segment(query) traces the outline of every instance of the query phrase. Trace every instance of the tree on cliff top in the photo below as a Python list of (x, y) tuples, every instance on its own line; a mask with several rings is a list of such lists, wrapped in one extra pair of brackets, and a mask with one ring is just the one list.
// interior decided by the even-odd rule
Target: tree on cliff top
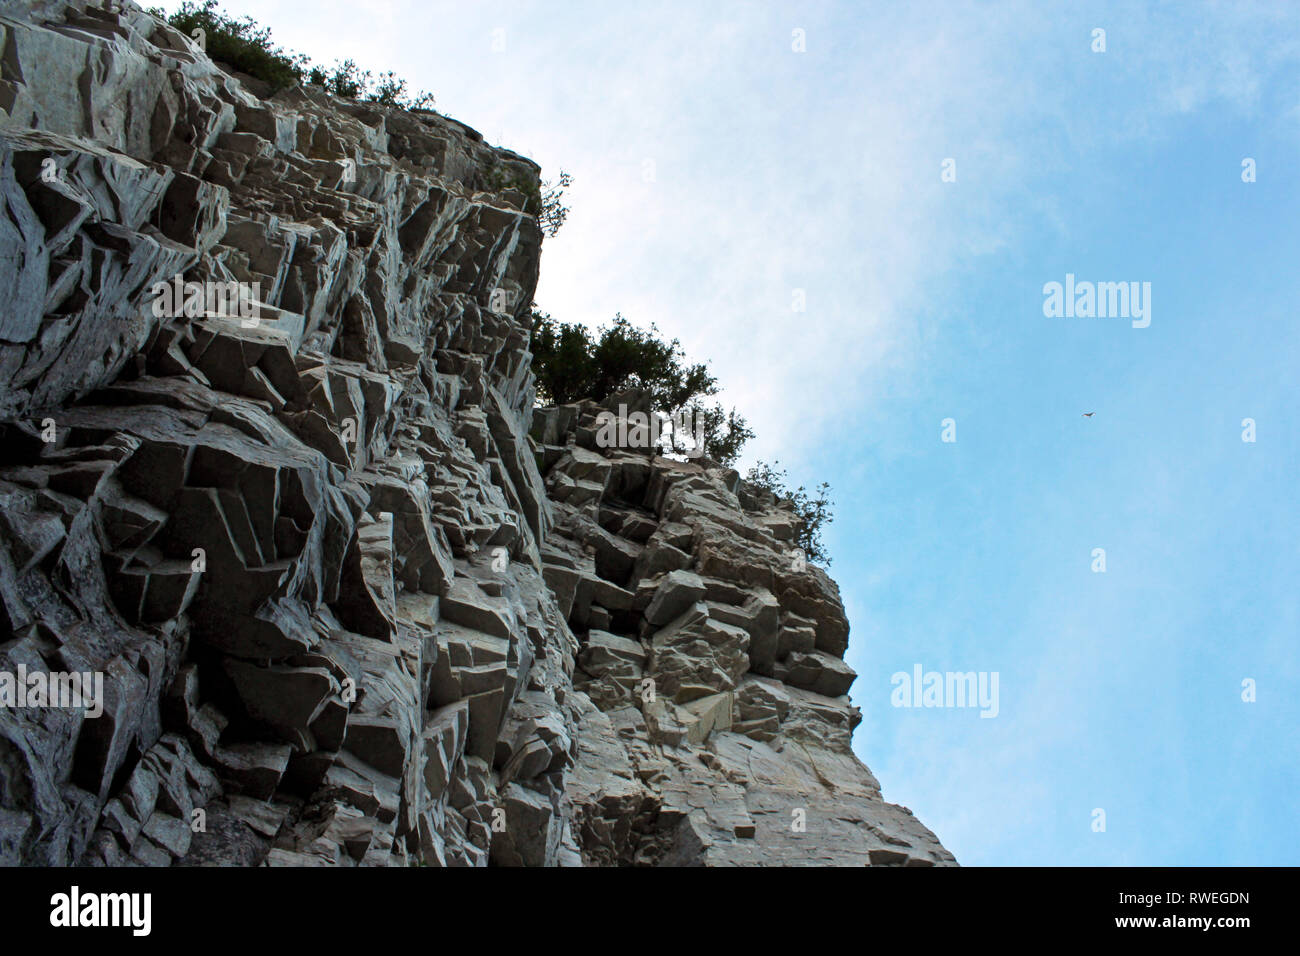
[[(640, 330), (619, 313), (609, 325), (598, 328), (595, 335), (580, 324), (559, 322), (534, 307), (531, 314), (531, 349), (539, 402), (546, 404), (568, 404), (587, 399), (599, 402), (630, 387), (647, 390), (653, 407), (668, 415), (687, 408), (701, 425), (707, 455), (720, 464), (731, 465), (753, 433), (734, 408), (727, 413), (719, 403), (707, 408), (700, 399), (718, 392), (717, 382), (704, 363), (688, 364), (678, 340), (662, 341), (655, 325)], [(789, 489), (787, 472), (776, 462), (770, 465), (760, 461), (746, 474), (746, 481), (778, 502), (786, 502), (797, 518), (796, 543), (810, 561), (831, 564), (820, 531), (832, 521), (830, 487), (825, 481), (811, 491), (803, 486)]]
[(704, 363), (688, 364), (678, 340), (662, 341), (655, 325), (640, 330), (619, 313), (593, 336), (586, 327), (575, 323), (561, 323), (534, 309), (532, 313), (532, 340), (533, 368), (540, 400), (549, 404), (565, 404), (587, 399), (599, 402), (627, 388), (645, 389), (655, 409), (669, 415), (686, 409), (701, 426), (707, 454), (722, 465), (734, 462), (745, 442), (754, 435), (733, 408), (729, 413), (718, 403), (707, 407), (701, 400), (718, 392), (717, 382)]

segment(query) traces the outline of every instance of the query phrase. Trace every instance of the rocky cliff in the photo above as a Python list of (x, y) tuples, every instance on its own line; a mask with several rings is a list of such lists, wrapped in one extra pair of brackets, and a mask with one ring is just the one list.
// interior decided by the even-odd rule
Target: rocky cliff
[(792, 557), (793, 513), (706, 459), (679, 461), (598, 443), (594, 404), (534, 409), (527, 322), (543, 238), (527, 202), (539, 168), (437, 112), (388, 109), (297, 87), (274, 95), (217, 67), (176, 31), (133, 5), (0, 1), (0, 673), (102, 676), (101, 715), (71, 706), (0, 706), (0, 862), (11, 864), (459, 865), (948, 864), (954, 859), (907, 810), (883, 802), (876, 780), (853, 754), (847, 621), (833, 580)]

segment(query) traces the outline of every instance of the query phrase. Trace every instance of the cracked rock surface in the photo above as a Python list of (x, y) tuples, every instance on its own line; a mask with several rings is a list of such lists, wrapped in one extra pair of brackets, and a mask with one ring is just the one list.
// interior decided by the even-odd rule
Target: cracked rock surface
[[(543, 238), (521, 192), (487, 183), (538, 180), (539, 167), (435, 111), (390, 109), (296, 88), (268, 97), (255, 80), (228, 75), (165, 23), (131, 5), (0, 1), (0, 673), (102, 673), (103, 714), (53, 707), (0, 707), (0, 863), (36, 865), (935, 865), (956, 861), (908, 810), (883, 802), (877, 781), (849, 749), (858, 714), (849, 701), (848, 625), (836, 586), (820, 569), (792, 561), (794, 515), (724, 467), (597, 446), (596, 403), (535, 409), (527, 329)], [(255, 318), (203, 302), (159, 310), (159, 286), (252, 289)]]

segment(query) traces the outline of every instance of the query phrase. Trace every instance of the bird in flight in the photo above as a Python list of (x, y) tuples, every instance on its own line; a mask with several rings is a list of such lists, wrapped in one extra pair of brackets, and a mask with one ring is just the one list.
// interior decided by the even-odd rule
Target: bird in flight
[(1082, 417), (1091, 417), (1096, 413), (1092, 412), (1087, 412), (1089, 413), (1084, 413), (1083, 412)]

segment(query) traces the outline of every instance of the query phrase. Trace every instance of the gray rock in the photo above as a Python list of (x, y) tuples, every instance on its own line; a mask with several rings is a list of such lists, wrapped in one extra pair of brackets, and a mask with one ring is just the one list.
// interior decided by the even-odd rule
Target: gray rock
[(492, 189), (491, 182), (538, 183), (539, 167), (441, 114), (339, 100), (310, 85), (263, 99), (137, 5), (0, 3), (0, 438), (0, 670), (61, 668), (104, 675), (104, 712), (0, 708), (0, 864), (329, 866), (953, 864), (953, 858), (908, 811), (883, 802), (877, 781), (853, 754), (847, 619), (834, 581), (787, 558), (798, 527), (792, 510), (704, 458), (689, 461), (599, 446), (597, 414), (620, 406), (650, 410), (645, 391), (539, 410), (527, 337), (543, 236), (520, 188)]
[(705, 596), (706, 591), (703, 580), (696, 574), (683, 570), (674, 570), (665, 575), (661, 581), (650, 604), (644, 612), (647, 621), (653, 626), (662, 626), (672, 621)]

